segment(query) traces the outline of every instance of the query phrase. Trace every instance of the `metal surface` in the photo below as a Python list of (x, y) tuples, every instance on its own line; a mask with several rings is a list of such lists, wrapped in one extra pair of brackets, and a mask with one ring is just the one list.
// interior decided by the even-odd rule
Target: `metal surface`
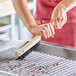
[(60, 57), (62, 57), (73, 60), (76, 60), (76, 49), (75, 51), (76, 48), (71, 47), (67, 46), (64, 46), (56, 44), (45, 42), (41, 41), (38, 46), (37, 46), (32, 50), (38, 51), (36, 52), (46, 53), (44, 54), (54, 55)]
[(12, 41), (6, 41), (0, 42), (0, 52), (11, 49), (12, 48), (19, 48), (25, 44), (26, 42), (22, 40), (18, 40), (14, 41), (10, 40)]
[[(75, 48), (71, 47), (67, 47), (58, 45), (45, 42), (41, 42), (39, 43), (31, 49), (30, 49), (32, 52), (22, 60), (17, 60), (17, 59), (14, 54), (14, 52), (19, 48), (17, 47), (14, 48), (15, 45), (11, 48), (8, 50), (8, 49), (2, 52), (0, 52), (0, 70), (1, 70), (14, 74), (24, 76), (76, 76), (76, 53)], [(18, 45), (20, 44), (18, 43), (17, 43)], [(64, 59), (67, 58), (69, 59)], [(13, 42), (12, 44), (14, 44)], [(12, 76), (11, 74), (10, 76)], [(75, 50), (72, 50), (73, 49)]]
[(10, 73), (4, 71), (0, 71), (0, 76), (21, 76), (19, 75), (18, 75)]

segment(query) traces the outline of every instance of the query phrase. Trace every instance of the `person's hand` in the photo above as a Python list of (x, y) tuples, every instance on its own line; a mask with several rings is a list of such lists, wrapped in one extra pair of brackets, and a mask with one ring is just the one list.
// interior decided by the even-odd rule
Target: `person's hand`
[(53, 26), (50, 24), (42, 24), (44, 25), (40, 25), (32, 26), (30, 30), (29, 30), (34, 36), (39, 35), (43, 36), (42, 37), (43, 40), (44, 38), (44, 40), (50, 37), (54, 37), (55, 32)]
[(64, 5), (63, 6), (63, 2), (60, 2), (54, 9), (52, 13), (51, 20), (52, 21), (54, 22), (56, 29), (61, 29), (63, 25), (67, 22), (67, 18), (66, 9)]

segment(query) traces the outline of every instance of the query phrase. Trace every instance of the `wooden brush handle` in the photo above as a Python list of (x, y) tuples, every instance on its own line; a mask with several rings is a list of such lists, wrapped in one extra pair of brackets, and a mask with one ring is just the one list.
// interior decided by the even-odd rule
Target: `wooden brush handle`
[(20, 56), (25, 53), (31, 48), (35, 45), (40, 41), (41, 41), (41, 35), (40, 37), (39, 35), (35, 37), (30, 41), (21, 48), (23, 50), (18, 50), (15, 52), (15, 56)]
[(27, 52), (25, 51), (32, 47), (36, 44), (41, 40), (41, 37), (42, 36), (38, 35), (35, 37), (24, 46), (20, 49), (26, 50), (24, 51)]

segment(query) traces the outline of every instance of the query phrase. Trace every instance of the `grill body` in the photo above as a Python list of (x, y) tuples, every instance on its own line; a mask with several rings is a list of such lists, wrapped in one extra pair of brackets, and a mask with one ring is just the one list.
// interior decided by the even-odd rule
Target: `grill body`
[(8, 72), (12, 74), (23, 76), (76, 76), (76, 55), (75, 55), (76, 53), (75, 48), (62, 46), (54, 44), (52, 44), (45, 42), (41, 42), (39, 43), (31, 49), (29, 49), (33, 51), (32, 52), (22, 60), (15, 60), (18, 58), (14, 56), (14, 52), (19, 49), (17, 48), (12, 48), (8, 50), (6, 50), (0, 53), (0, 70)]

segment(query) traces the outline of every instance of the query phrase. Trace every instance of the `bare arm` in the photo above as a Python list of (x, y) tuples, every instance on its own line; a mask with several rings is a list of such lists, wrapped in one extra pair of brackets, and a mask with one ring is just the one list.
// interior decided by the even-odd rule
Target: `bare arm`
[(62, 3), (62, 4), (64, 7), (66, 11), (67, 12), (76, 6), (76, 0), (63, 0)]
[(24, 24), (25, 25), (26, 25), (27, 29), (28, 27), (29, 32), (31, 27), (36, 25), (36, 24), (28, 8), (27, 0), (12, 0), (13, 2), (13, 4), (18, 15), (21, 19)]

